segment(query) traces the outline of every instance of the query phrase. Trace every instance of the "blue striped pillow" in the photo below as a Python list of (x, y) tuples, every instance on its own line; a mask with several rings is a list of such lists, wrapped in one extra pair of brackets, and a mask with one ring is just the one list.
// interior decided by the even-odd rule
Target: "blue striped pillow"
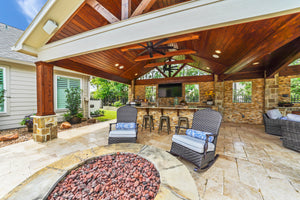
[[(187, 129), (186, 134), (186, 135), (196, 138), (200, 139), (205, 141), (206, 139), (206, 134), (210, 134), (212, 133), (200, 131), (192, 129)], [(209, 142), (213, 142), (214, 138), (213, 136), (209, 136), (208, 140)]]
[(117, 123), (116, 126), (117, 131), (118, 130), (122, 130), (135, 129), (136, 127), (136, 123)]

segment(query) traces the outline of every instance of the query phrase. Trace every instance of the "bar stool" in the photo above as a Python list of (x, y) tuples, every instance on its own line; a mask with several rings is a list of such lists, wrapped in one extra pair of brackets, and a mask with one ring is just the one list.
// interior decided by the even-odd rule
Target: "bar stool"
[(161, 116), (160, 119), (159, 128), (158, 132), (161, 132), (163, 127), (164, 127), (163, 124), (165, 121), (166, 123), (166, 125), (168, 133), (168, 135), (171, 128), (170, 127), (170, 120), (169, 116)]
[(149, 123), (150, 133), (152, 129), (154, 130), (153, 116), (151, 115), (144, 115), (143, 118), (142, 131), (144, 127), (146, 130), (148, 127), (148, 121)]
[(183, 122), (187, 123), (186, 124), (185, 128), (187, 128), (188, 130), (189, 126), (189, 122), (187, 117), (183, 117), (179, 116), (178, 119), (178, 128), (179, 126), (178, 131), (178, 135), (180, 133), (180, 129), (182, 121)]

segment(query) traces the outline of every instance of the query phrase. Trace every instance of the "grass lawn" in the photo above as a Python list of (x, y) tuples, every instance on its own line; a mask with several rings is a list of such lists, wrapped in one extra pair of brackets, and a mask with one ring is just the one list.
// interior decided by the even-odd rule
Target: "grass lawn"
[(116, 119), (116, 111), (106, 110), (104, 110), (105, 114), (104, 112), (104, 116), (98, 117), (97, 120), (101, 122), (110, 120), (115, 119)]

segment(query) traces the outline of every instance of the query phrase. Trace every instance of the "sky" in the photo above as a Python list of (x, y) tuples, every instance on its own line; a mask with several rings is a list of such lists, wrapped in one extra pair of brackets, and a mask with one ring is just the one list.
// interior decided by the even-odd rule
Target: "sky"
[(0, 0), (0, 23), (3, 23), (16, 28), (23, 30), (25, 30), (46, 2), (48, 0)]

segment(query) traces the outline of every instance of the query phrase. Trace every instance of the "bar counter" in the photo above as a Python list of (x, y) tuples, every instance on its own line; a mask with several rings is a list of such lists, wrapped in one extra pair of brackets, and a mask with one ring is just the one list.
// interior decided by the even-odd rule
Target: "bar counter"
[[(178, 118), (179, 116), (183, 117), (187, 117), (189, 121), (189, 126), (190, 128), (192, 124), (193, 114), (198, 110), (208, 108), (214, 108), (210, 107), (180, 107), (160, 106), (159, 107), (153, 106), (136, 106), (136, 107), (138, 111), (137, 121), (140, 125), (140, 127), (142, 126), (143, 118), (144, 115), (152, 115), (154, 120), (154, 128), (156, 132), (158, 130), (160, 118), (162, 115), (171, 117), (170, 118), (171, 132), (175, 132), (175, 126), (179, 125), (178, 124)], [(164, 133), (166, 129), (164, 127), (163, 131)]]

